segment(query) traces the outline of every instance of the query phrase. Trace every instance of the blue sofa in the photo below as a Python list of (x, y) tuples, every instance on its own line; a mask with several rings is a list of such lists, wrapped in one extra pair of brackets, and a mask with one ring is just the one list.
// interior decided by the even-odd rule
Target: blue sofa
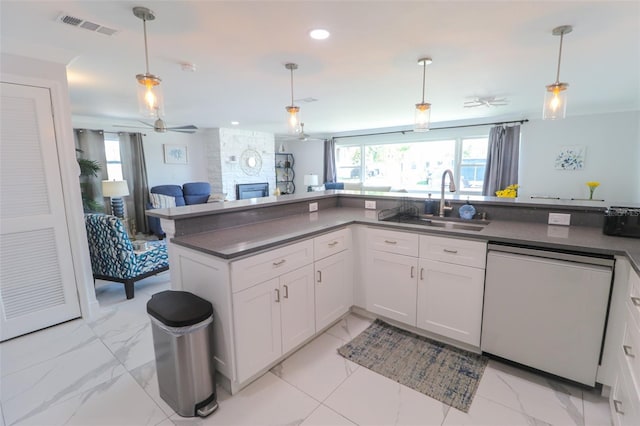
[[(190, 182), (182, 185), (163, 185), (155, 186), (150, 189), (150, 193), (160, 194), (174, 197), (176, 207), (188, 205), (207, 203), (211, 192), (211, 185), (207, 182)], [(161, 239), (164, 238), (165, 234), (161, 227), (159, 218), (153, 217), (147, 217), (150, 231)], [(148, 202), (147, 209), (154, 209), (152, 204)]]
[(89, 213), (84, 215), (91, 263), (94, 279), (100, 279), (124, 283), (126, 298), (131, 300), (134, 296), (134, 282), (159, 273), (169, 269), (166, 241), (147, 241), (148, 249), (142, 252), (135, 252), (125, 228), (120, 219), (114, 216), (100, 213)]

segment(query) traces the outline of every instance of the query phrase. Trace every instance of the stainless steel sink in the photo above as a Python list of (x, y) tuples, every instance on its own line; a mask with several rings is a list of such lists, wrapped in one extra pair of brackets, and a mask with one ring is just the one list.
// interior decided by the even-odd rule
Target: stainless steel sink
[(474, 224), (464, 223), (442, 220), (438, 220), (422, 218), (417, 218), (418, 223), (422, 225), (435, 227), (449, 229), (459, 230), (474, 231), (478, 232), (483, 230), (486, 225), (482, 224)]

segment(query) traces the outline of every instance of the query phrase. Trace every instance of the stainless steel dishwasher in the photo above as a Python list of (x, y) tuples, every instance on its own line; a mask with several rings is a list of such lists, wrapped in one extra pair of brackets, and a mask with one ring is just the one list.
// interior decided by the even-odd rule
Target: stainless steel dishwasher
[(482, 351), (594, 387), (601, 352), (611, 285), (614, 260), (610, 257), (594, 257), (586, 255), (495, 244), (489, 244), (488, 248), (481, 342)]

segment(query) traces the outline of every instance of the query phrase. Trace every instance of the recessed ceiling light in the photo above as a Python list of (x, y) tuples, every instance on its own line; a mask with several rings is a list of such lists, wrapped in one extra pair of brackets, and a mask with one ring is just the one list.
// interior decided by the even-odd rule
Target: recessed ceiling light
[(234, 125), (235, 126), (240, 124), (239, 121), (231, 121), (231, 125)]
[(322, 40), (327, 39), (330, 35), (329, 31), (325, 29), (314, 29), (309, 32), (310, 37), (317, 40)]

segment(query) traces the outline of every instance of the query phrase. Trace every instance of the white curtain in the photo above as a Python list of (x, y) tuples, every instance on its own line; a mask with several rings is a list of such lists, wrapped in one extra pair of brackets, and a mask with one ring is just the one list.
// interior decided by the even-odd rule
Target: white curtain
[(518, 163), (519, 155), (520, 125), (512, 126), (508, 127), (501, 125), (491, 128), (489, 136), (489, 146), (482, 194), (486, 196), (496, 196), (495, 192), (518, 182)]

